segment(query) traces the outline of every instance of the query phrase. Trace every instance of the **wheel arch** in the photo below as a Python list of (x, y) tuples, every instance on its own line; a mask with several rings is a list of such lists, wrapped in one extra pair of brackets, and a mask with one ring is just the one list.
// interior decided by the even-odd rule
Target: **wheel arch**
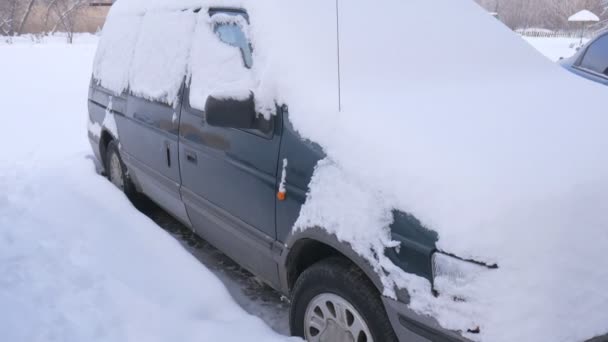
[(381, 295), (383, 292), (383, 285), (379, 275), (368, 261), (356, 253), (348, 243), (339, 241), (337, 237), (321, 228), (316, 227), (304, 230), (291, 235), (286, 246), (286, 250), (282, 257), (280, 273), (284, 293), (290, 294), (294, 286), (296, 281), (303, 271), (314, 264), (324, 259), (337, 256), (345, 258), (359, 268), (373, 284)]
[(101, 160), (102, 158), (101, 162), (105, 170), (107, 166), (106, 164), (106, 160), (107, 148), (110, 142), (117, 139), (106, 129), (103, 129), (100, 136), (99, 143), (99, 149)]

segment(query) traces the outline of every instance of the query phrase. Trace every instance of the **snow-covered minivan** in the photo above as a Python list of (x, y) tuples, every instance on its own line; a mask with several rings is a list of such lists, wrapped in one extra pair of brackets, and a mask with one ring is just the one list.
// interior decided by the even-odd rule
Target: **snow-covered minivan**
[[(583, 341), (608, 332), (608, 296), (606, 193), (606, 119), (599, 91), (550, 63), (472, 2), (448, 0), (329, 1), (325, 0), (117, 0), (110, 13), (97, 51), (89, 94), (89, 136), (94, 152), (109, 179), (129, 196), (141, 193), (291, 300), (291, 334), (313, 341)], [(567, 101), (576, 88), (578, 101)]]

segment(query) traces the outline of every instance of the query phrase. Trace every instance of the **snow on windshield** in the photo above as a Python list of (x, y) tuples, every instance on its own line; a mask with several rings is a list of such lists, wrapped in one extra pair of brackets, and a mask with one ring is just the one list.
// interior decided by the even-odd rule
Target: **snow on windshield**
[[(296, 228), (323, 227), (349, 243), (381, 272), (386, 295), (393, 296), (395, 287), (406, 287), (412, 296), (411, 308), (434, 317), (446, 328), (464, 331), (478, 325), (482, 333), (466, 335), (471, 339), (489, 341), (578, 341), (606, 332), (608, 296), (604, 288), (608, 278), (608, 263), (603, 255), (608, 245), (608, 166), (604, 88), (570, 74), (545, 59), (521, 39), (470, 1), (385, 0), (379, 2), (354, 1), (335, 3), (322, 0), (288, 1), (269, 0), (244, 4), (249, 13), (258, 59), (254, 59), (256, 84), (265, 86), (255, 96), (289, 105), (290, 119), (302, 136), (320, 144), (328, 155), (317, 167)], [(394, 246), (389, 229), (392, 208), (410, 213), (439, 235), (438, 248), (461, 257), (499, 265), (499, 269), (476, 277), (465, 290), (466, 303), (432, 295), (429, 282), (398, 270), (380, 251)], [(116, 11), (146, 11), (140, 0), (119, 0)], [(206, 1), (155, 2), (147, 10), (157, 10), (170, 2), (172, 7), (204, 5)]]

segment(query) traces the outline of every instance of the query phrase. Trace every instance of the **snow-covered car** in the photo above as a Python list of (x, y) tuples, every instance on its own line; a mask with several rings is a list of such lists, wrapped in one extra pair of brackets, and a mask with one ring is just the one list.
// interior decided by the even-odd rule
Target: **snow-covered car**
[(592, 81), (606, 85), (608, 85), (608, 31), (598, 36), (583, 47), (572, 57), (560, 61), (560, 64), (568, 70), (580, 76)]
[[(608, 170), (605, 154), (605, 117), (598, 90), (560, 70), (473, 3), (448, 0), (372, 1), (274, 0), (247, 2), (236, 0), (118, 0), (111, 11), (99, 45), (89, 92), (89, 139), (110, 180), (129, 196), (142, 192), (261, 279), (291, 299), (291, 334), (313, 341), (582, 341), (608, 332), (605, 249), (608, 245), (604, 184)], [(568, 101), (574, 88), (590, 101)], [(439, 28), (414, 32), (432, 20)]]

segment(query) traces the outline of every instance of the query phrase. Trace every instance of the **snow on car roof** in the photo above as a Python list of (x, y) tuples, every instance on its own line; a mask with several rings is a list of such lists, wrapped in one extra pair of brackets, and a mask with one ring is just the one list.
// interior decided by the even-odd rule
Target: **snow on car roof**
[(190, 9), (205, 7), (225, 7), (244, 8), (247, 2), (242, 0), (174, 0), (170, 1), (164, 0), (120, 0), (115, 3), (112, 8), (112, 11), (116, 13), (129, 14), (142, 14), (149, 11), (168, 11)]

